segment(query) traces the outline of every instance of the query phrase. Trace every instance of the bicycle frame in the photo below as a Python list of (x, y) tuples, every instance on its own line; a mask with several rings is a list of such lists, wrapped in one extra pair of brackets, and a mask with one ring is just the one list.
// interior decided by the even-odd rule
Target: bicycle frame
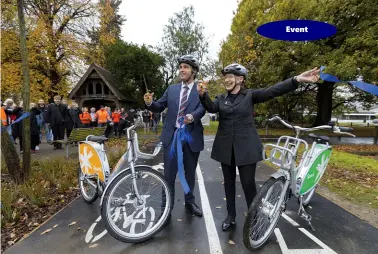
[[(136, 176), (135, 169), (139, 167), (144, 167), (153, 168), (148, 165), (135, 165), (135, 163), (138, 158), (147, 159), (151, 159), (155, 157), (160, 151), (162, 147), (161, 141), (155, 148), (153, 154), (142, 153), (139, 149), (138, 138), (136, 131), (135, 132), (136, 124), (127, 129), (127, 140), (128, 138), (127, 147), (127, 151), (122, 155), (120, 159), (117, 163), (112, 173), (103, 193), (105, 193), (108, 188), (113, 180), (117, 178), (117, 176), (121, 174), (126, 171), (131, 170), (132, 174), (132, 178), (134, 190), (138, 200), (141, 199), (137, 188), (136, 181)], [(129, 163), (129, 167), (122, 168), (125, 162)], [(101, 196), (100, 206), (102, 206), (104, 196)]]

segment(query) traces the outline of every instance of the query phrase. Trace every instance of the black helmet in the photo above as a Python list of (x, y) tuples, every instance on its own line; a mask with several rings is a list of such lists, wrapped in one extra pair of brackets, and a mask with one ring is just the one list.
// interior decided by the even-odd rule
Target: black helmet
[(233, 74), (237, 76), (243, 76), (245, 80), (247, 77), (248, 73), (247, 69), (243, 66), (237, 63), (234, 63), (227, 66), (221, 71), (223, 75), (229, 74)]
[(198, 60), (193, 56), (191, 55), (183, 55), (185, 56), (178, 57), (177, 60), (179, 64), (184, 63), (189, 64), (192, 68), (197, 70), (198, 72), (199, 70), (199, 64)]

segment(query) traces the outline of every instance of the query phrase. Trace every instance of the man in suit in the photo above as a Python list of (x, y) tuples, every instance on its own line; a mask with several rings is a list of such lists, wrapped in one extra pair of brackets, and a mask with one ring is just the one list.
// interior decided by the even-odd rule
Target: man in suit
[(175, 132), (180, 126), (179, 119), (184, 117), (184, 123), (188, 132), (192, 138), (192, 142), (188, 143), (184, 142), (182, 146), (185, 175), (186, 180), (190, 189), (189, 193), (185, 194), (185, 206), (188, 211), (197, 216), (202, 216), (202, 211), (195, 203), (195, 197), (193, 193), (195, 182), (195, 174), (200, 152), (204, 149), (203, 127), (200, 119), (204, 116), (205, 111), (200, 102), (198, 93), (194, 80), (199, 70), (199, 65), (197, 59), (189, 54), (178, 58), (181, 82), (177, 84), (169, 86), (160, 99), (156, 101), (152, 101), (153, 93), (145, 93), (144, 100), (148, 109), (153, 112), (161, 112), (168, 108), (167, 114), (162, 133), (161, 138), (164, 148), (164, 176), (168, 183), (172, 196), (172, 209), (174, 202), (175, 179), (178, 171), (178, 164), (176, 155), (172, 160), (169, 154)]
[[(49, 105), (47, 111), (46, 118), (45, 122), (50, 124), (52, 131), (54, 139), (54, 141), (59, 140), (64, 140), (65, 119), (68, 115), (68, 113), (67, 106), (61, 103), (61, 98), (58, 94), (57, 96), (54, 96), (54, 103)], [(59, 149), (63, 149), (62, 144), (54, 142), (54, 150)]]

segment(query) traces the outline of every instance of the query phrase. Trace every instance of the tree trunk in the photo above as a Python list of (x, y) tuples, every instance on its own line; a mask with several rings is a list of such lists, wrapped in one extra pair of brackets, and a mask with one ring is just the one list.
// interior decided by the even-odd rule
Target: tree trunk
[[(20, 31), (20, 50), (22, 62), (22, 67), (23, 85), (22, 92), (23, 102), (23, 106), (24, 112), (29, 112), (30, 96), (29, 75), (28, 58), (28, 54), (26, 44), (26, 38), (24, 12), (24, 0), (18, 0), (17, 2), (19, 23)], [(24, 180), (28, 179), (30, 171), (30, 117), (28, 117), (23, 120), (24, 121), (23, 128), (23, 136), (22, 134), (23, 142), (23, 164), (22, 162)]]
[[(24, 179), (23, 171), (21, 169), (19, 157), (17, 153), (16, 148), (9, 135), (7, 131), (3, 130), (1, 132), (1, 149), (5, 164), (7, 168), (12, 180), (17, 184), (19, 184), (23, 183)], [(4, 127), (1, 123), (1, 128), (3, 129)]]
[(317, 115), (314, 123), (313, 126), (327, 125), (331, 119), (332, 111), (332, 99), (334, 87), (334, 83), (332, 82), (325, 82), (323, 83), (318, 85), (318, 90), (316, 98), (317, 104)]

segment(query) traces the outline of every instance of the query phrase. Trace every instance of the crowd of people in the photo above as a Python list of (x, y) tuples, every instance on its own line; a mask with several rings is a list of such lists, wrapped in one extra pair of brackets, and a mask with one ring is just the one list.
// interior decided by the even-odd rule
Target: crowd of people
[[(123, 108), (113, 110), (109, 107), (101, 105), (97, 111), (95, 107), (90, 108), (86, 107), (79, 108), (78, 104), (75, 102), (68, 104), (66, 99), (61, 100), (61, 96), (54, 96), (54, 103), (46, 104), (44, 100), (40, 99), (37, 103), (30, 103), (29, 107), (30, 111), (31, 150), (32, 154), (39, 150), (39, 144), (41, 144), (44, 136), (47, 143), (54, 146), (53, 150), (62, 149), (62, 144), (54, 141), (58, 140), (62, 140), (66, 137), (69, 138), (71, 133), (74, 128), (82, 128), (105, 127), (104, 135), (108, 137), (113, 134), (119, 138), (125, 133), (123, 129), (137, 121), (143, 122), (145, 132), (147, 133), (151, 129), (157, 129), (161, 117), (159, 113), (153, 113), (147, 110), (143, 111), (139, 109), (131, 109), (127, 111)], [(16, 121), (24, 114), (24, 109), (22, 101), (17, 105), (12, 98), (8, 98), (4, 102), (0, 102), (1, 106), (1, 120), (4, 127), (15, 144), (19, 141), (20, 152), (22, 153), (23, 121)]]
[[(243, 66), (234, 62), (223, 69), (225, 93), (219, 95), (212, 101), (208, 94), (206, 84), (202, 81), (194, 82), (199, 70), (198, 60), (193, 55), (186, 55), (178, 58), (178, 64), (181, 82), (169, 86), (159, 100), (153, 100), (153, 93), (145, 93), (144, 98), (146, 109), (142, 111), (132, 109), (127, 112), (122, 108), (112, 110), (108, 107), (101, 106), (99, 110), (84, 108), (80, 109), (76, 103), (66, 105), (59, 96), (54, 96), (54, 103), (46, 106), (43, 100), (30, 104), (31, 149), (34, 153), (42, 139), (42, 130), (46, 135), (47, 141), (64, 139), (64, 132), (69, 137), (73, 128), (84, 127), (106, 127), (105, 136), (109, 135), (113, 130), (116, 136), (120, 137), (128, 122), (142, 121), (145, 132), (157, 127), (161, 116), (163, 123), (163, 129), (160, 138), (164, 147), (164, 176), (172, 195), (171, 210), (174, 206), (175, 182), (177, 172), (184, 174), (185, 200), (185, 207), (191, 214), (202, 217), (202, 211), (195, 201), (194, 189), (195, 183), (195, 174), (200, 153), (204, 148), (204, 130), (201, 120), (206, 111), (215, 114), (219, 114), (219, 124), (217, 133), (212, 147), (211, 158), (220, 162), (224, 178), (224, 183), (228, 215), (221, 225), (224, 232), (235, 225), (235, 195), (236, 167), (238, 167), (247, 205), (249, 207), (256, 194), (256, 186), (255, 179), (256, 163), (262, 160), (262, 144), (255, 126), (253, 110), (255, 104), (261, 103), (293, 91), (304, 83), (316, 83), (319, 79), (319, 69), (315, 68), (266, 88), (258, 89), (246, 89), (245, 84), (248, 77), (248, 70)], [(6, 130), (14, 141), (18, 138), (22, 141), (22, 121), (11, 126), (13, 121), (22, 116), (22, 104), (17, 107), (11, 99), (7, 99), (2, 106), (1, 119)], [(176, 140), (177, 134), (186, 134), (191, 139)], [(183, 150), (175, 153), (170, 154), (171, 148)], [(54, 142), (54, 149), (61, 149), (60, 145)], [(177, 154), (183, 157), (182, 164), (178, 160)], [(176, 147), (174, 141), (181, 142), (181, 146)]]

